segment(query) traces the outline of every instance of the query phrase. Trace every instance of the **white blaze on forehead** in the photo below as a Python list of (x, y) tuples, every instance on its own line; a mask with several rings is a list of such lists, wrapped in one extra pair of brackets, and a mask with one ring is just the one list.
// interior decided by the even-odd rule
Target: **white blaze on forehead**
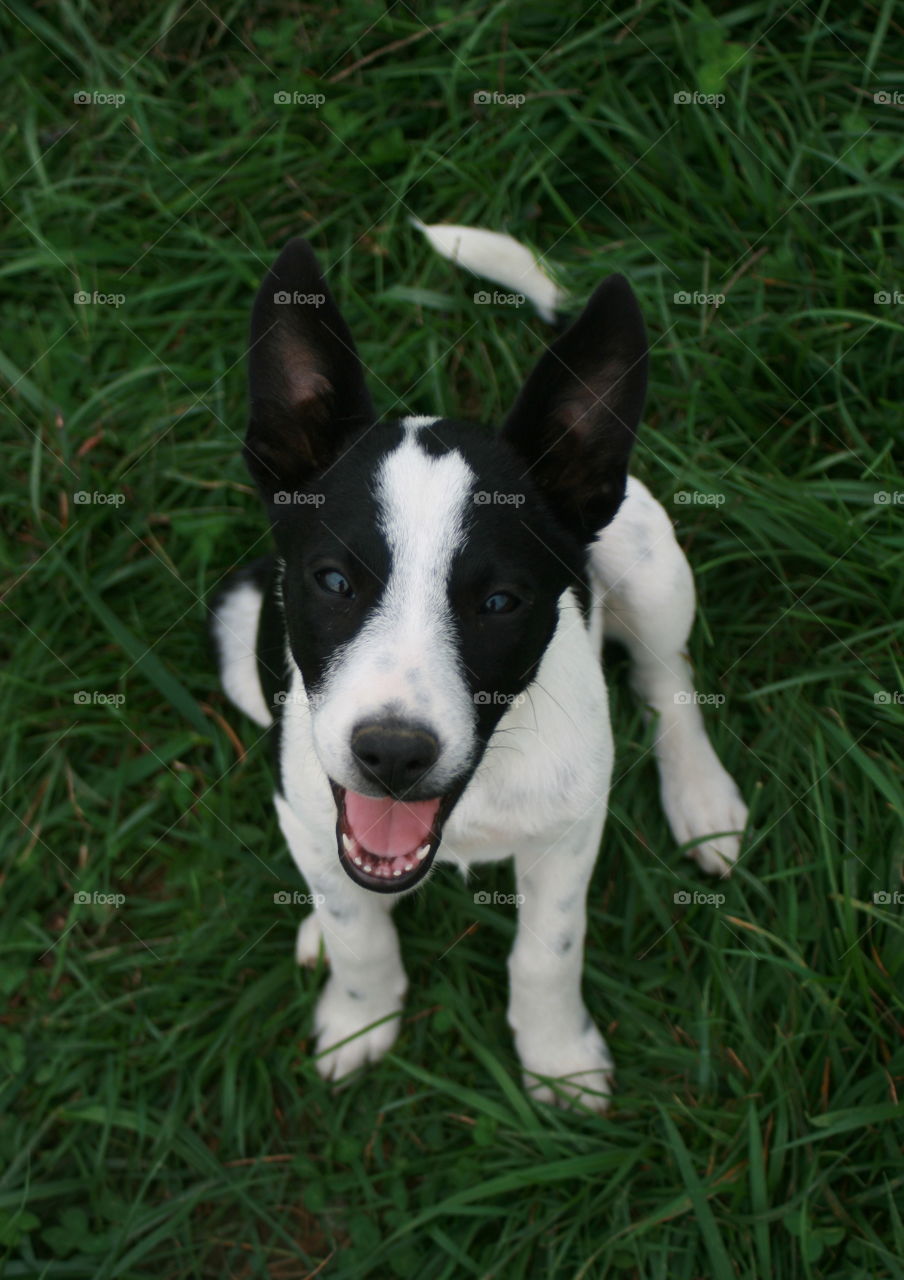
[(421, 448), (413, 432), (384, 460), (377, 474), (375, 489), (379, 510), (379, 522), (390, 552), (390, 575), (377, 612), (383, 624), (397, 633), (403, 648), (420, 651), (429, 663), (432, 653), (423, 649), (423, 642), (429, 637), (431, 644), (445, 643), (450, 649), (448, 582), (453, 559), (462, 546), (475, 475), (459, 453), (453, 451), (434, 457)]
[(417, 432), (421, 428), (433, 425), (440, 420), (436, 417), (427, 415), (409, 415), (400, 420), (401, 427), (405, 430), (406, 434), (411, 435)]
[(329, 777), (354, 790), (363, 782), (349, 748), (355, 725), (390, 713), (422, 723), (437, 733), (441, 748), (440, 757), (430, 774), (439, 789), (452, 783), (469, 765), (475, 749), (476, 712), (467, 677), (462, 668), (448, 591), (451, 569), (457, 552), (463, 547), (476, 477), (461, 455), (454, 451), (433, 457), (420, 445), (418, 429), (407, 429), (401, 444), (384, 458), (374, 476), (378, 529), (389, 550), (389, 572), (382, 593), (356, 637), (339, 651), (330, 665), (313, 717), (313, 733), (319, 757)]

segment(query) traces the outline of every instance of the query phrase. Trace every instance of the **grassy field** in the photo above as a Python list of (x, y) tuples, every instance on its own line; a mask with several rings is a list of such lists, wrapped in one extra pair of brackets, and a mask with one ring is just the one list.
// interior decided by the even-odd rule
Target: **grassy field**
[[(2, 842), (4, 907), (0, 936), (0, 1274), (4, 1277), (407, 1277), (880, 1278), (904, 1276), (902, 753), (903, 482), (891, 455), (901, 440), (904, 31), (893, 3), (635, 4), (346, 4), (341, 7), (176, 3), (163, 7), (13, 0), (2, 6), (3, 468)], [(274, 904), (274, 894), (302, 890), (270, 810), (266, 744), (222, 697), (204, 634), (204, 600), (230, 568), (267, 548), (267, 527), (240, 460), (247, 319), (256, 282), (288, 235), (311, 237), (360, 344), (380, 411), (443, 411), (496, 423), (550, 332), (525, 308), (474, 304), (475, 282), (432, 255), (408, 218), (506, 229), (547, 254), (578, 299), (612, 269), (630, 276), (651, 328), (651, 393), (634, 469), (670, 508), (697, 575), (701, 615), (691, 644), (713, 740), (752, 805), (749, 849), (730, 883), (705, 882), (674, 846), (658, 806), (649, 732), (626, 688), (624, 659), (609, 662), (618, 777), (590, 904), (585, 995), (619, 1063), (617, 1102), (606, 1118), (536, 1107), (523, 1096), (504, 1013), (513, 910), (474, 902), (474, 892), (512, 889), (505, 865), (465, 886), (447, 870), (398, 911), (411, 989), (401, 1037), (389, 1058), (336, 1093), (318, 1079), (310, 1059), (311, 1011), (321, 976), (297, 970), (291, 954), (301, 906)]]

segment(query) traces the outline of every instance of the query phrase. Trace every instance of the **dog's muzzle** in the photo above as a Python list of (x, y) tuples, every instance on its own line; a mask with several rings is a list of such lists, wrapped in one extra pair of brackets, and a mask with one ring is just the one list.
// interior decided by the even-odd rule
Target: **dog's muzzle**
[(333, 782), (332, 787), (337, 809), (337, 841), (339, 857), (345, 872), (360, 886), (376, 892), (395, 893), (410, 889), (422, 880), (429, 871), (441, 841), (443, 826), (460, 792), (428, 800), (408, 801), (391, 797), (371, 798), (349, 790)]

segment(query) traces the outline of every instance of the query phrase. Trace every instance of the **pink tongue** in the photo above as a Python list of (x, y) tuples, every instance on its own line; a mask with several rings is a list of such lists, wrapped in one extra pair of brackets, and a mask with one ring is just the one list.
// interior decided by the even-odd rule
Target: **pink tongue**
[(440, 803), (439, 799), (415, 802), (398, 801), (389, 797), (374, 799), (347, 790), (345, 797), (345, 815), (352, 835), (364, 849), (379, 855), (400, 855), (412, 853), (429, 838)]

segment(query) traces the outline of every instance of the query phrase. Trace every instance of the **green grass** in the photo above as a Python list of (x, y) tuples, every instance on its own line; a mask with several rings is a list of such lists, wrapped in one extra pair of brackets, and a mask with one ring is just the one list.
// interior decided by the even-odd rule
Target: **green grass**
[[(2, 808), (0, 1275), (12, 1277), (336, 1277), (837, 1277), (849, 1280), (904, 1276), (902, 1118), (902, 743), (903, 485), (891, 454), (901, 439), (902, 307), (874, 299), (902, 289), (902, 107), (872, 96), (904, 90), (904, 32), (891, 0), (840, 5), (756, 1), (707, 13), (680, 3), (265, 6), (38, 4), (3, 5), (3, 381)], [(255, 730), (224, 702), (205, 642), (203, 600), (227, 570), (266, 547), (266, 525), (240, 461), (247, 319), (257, 279), (289, 234), (310, 235), (360, 344), (378, 404), (498, 420), (550, 332), (523, 311), (473, 305), (474, 282), (432, 255), (408, 217), (505, 229), (548, 252), (577, 298), (615, 268), (631, 277), (650, 324), (653, 384), (635, 468), (669, 506), (696, 571), (701, 615), (691, 643), (702, 689), (726, 700), (706, 713), (714, 742), (752, 805), (751, 849), (727, 886), (704, 883), (675, 849), (658, 806), (649, 732), (627, 693), (623, 659), (610, 664), (619, 778), (590, 898), (585, 994), (619, 1062), (617, 1104), (606, 1118), (537, 1108), (522, 1095), (504, 1012), (512, 912), (483, 905), (446, 870), (398, 912), (412, 992), (395, 1052), (337, 1093), (315, 1075), (309, 1037), (318, 977), (297, 971), (291, 953), (301, 907), (273, 905), (274, 892), (301, 889), (268, 804), (268, 758)], [(323, 107), (275, 105), (277, 91), (325, 94)], [(472, 104), (482, 89), (526, 96), (521, 107)], [(126, 94), (123, 106), (73, 104), (74, 92)], [(125, 295), (121, 305), (73, 305), (76, 290)], [(675, 304), (677, 291), (725, 294), (720, 306)], [(508, 867), (480, 871), (479, 888), (509, 890)], [(678, 91), (724, 94), (723, 105), (675, 104)], [(676, 903), (674, 894), (718, 891), (725, 903)], [(122, 505), (75, 503), (75, 492), (122, 495)], [(672, 501), (690, 491), (725, 497), (721, 505)]]

